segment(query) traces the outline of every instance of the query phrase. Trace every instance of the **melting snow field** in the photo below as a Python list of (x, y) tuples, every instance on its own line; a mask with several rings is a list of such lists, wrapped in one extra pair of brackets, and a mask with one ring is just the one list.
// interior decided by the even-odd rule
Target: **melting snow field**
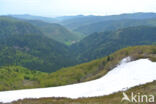
[(132, 87), (142, 84), (148, 83), (149, 82), (153, 82), (151, 81), (156, 80), (156, 62), (151, 62), (150, 60), (146, 59), (140, 59), (135, 61), (129, 62), (129, 57), (124, 59), (123, 59), (120, 64), (109, 72), (103, 77), (99, 79), (83, 83), (70, 85), (57, 87), (44, 88), (36, 89), (22, 90), (12, 91), (8, 91), (0, 92), (0, 102), (9, 102), (21, 99), (28, 98), (33, 98), (52, 97), (66, 97), (71, 98), (88, 97), (101, 96), (110, 94)]

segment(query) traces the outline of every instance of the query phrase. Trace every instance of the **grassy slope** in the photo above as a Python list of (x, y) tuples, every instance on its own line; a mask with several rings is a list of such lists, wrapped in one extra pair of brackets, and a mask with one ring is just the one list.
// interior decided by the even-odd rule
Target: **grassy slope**
[[(125, 101), (121, 103), (121, 100), (123, 96), (121, 91), (117, 93), (111, 95), (98, 97), (86, 98), (75, 99), (75, 100), (64, 98), (50, 98), (34, 99), (30, 99), (20, 100), (16, 102), (11, 103), (14, 104), (138, 104), (136, 103), (130, 103), (126, 101)], [(130, 96), (131, 92), (134, 92), (136, 94), (140, 93), (141, 95), (145, 94), (146, 95), (154, 95), (156, 99), (156, 81), (154, 81), (154, 82), (139, 86), (132, 88), (127, 91), (125, 91), (128, 96)], [(142, 104), (156, 104), (154, 103), (145, 103), (145, 102)]]
[(25, 88), (31, 88), (36, 86), (36, 88), (39, 84), (38, 77), (40, 76), (41, 78), (44, 73), (42, 72), (36, 71), (32, 71), (22, 67), (18, 66), (8, 66), (6, 67), (1, 67), (0, 70), (0, 90), (18, 89)]
[[(21, 67), (13, 66), (15, 67), (6, 67), (0, 68), (0, 75), (1, 79), (0, 81), (1, 83), (0, 88), (1, 92), (3, 90), (10, 90), (28, 88), (47, 87), (64, 85), (76, 83), (83, 82), (90, 80), (93, 80), (103, 76), (110, 70), (116, 66), (120, 61), (122, 59), (125, 57), (130, 56), (135, 60), (139, 58), (149, 58), (153, 61), (156, 61), (156, 46), (138, 46), (134, 47), (131, 47), (120, 50), (106, 57), (86, 63), (78, 65), (71, 67), (61, 69), (58, 71), (50, 74), (46, 73), (43, 73), (35, 71), (31, 71), (25, 68)], [(14, 73), (15, 74), (10, 74), (10, 73)], [(15, 71), (18, 70), (20, 71)], [(7, 72), (2, 72), (5, 71)], [(10, 77), (5, 77), (8, 76)]]

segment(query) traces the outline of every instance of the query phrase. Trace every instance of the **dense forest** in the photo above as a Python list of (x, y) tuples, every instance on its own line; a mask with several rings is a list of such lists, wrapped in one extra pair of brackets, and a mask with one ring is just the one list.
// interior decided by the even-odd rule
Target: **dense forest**
[(66, 28), (59, 24), (53, 23), (49, 23), (37, 20), (30, 20), (28, 21), (29, 20), (25, 21), (28, 22), (33, 25), (39, 28), (44, 34), (46, 36), (59, 42), (64, 43), (67, 45), (69, 45), (78, 41), (84, 37), (84, 35), (82, 33), (74, 32)]
[(143, 45), (147, 45), (154, 44), (152, 45), (156, 44), (156, 27), (142, 26), (139, 26), (135, 27), (130, 27), (122, 29), (120, 29), (116, 31), (111, 31), (98, 33), (94, 33), (80, 41), (80, 42), (73, 45), (72, 44), (72, 49), (75, 50), (75, 55), (79, 56), (77, 57), (79, 61), (84, 62), (99, 58), (107, 55), (119, 49), (124, 48), (128, 46)]
[(22, 21), (7, 17), (1, 17), (0, 20), (0, 50), (1, 48), (0, 54), (1, 60), (0, 64), (1, 66), (8, 65), (20, 65), (30, 69), (41, 70), (39, 71), (49, 72), (56, 71), (57, 69), (71, 65), (75, 62), (74, 61), (71, 57), (69, 53), (69, 47), (52, 39), (47, 38), (49, 37), (44, 36), (42, 32), (39, 29), (32, 25), (28, 23)]

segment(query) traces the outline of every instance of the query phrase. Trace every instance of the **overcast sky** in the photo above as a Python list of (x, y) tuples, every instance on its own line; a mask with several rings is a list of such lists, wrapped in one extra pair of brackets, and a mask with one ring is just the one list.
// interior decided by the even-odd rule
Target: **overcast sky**
[(52, 17), (53, 16), (74, 15), (81, 15), (79, 14), (86, 15), (104, 15), (119, 14), (124, 13), (143, 12), (156, 12), (156, 0), (0, 0), (0, 15), (13, 14), (28, 14), (44, 16)]

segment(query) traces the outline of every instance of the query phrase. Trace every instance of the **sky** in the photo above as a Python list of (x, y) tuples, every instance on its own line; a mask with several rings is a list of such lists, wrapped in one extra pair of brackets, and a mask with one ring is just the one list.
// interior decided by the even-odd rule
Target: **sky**
[(0, 0), (0, 15), (17, 14), (26, 14), (42, 16), (53, 17), (59, 16), (76, 15), (105, 15), (120, 14), (125, 13), (144, 12), (156, 12), (156, 0)]

